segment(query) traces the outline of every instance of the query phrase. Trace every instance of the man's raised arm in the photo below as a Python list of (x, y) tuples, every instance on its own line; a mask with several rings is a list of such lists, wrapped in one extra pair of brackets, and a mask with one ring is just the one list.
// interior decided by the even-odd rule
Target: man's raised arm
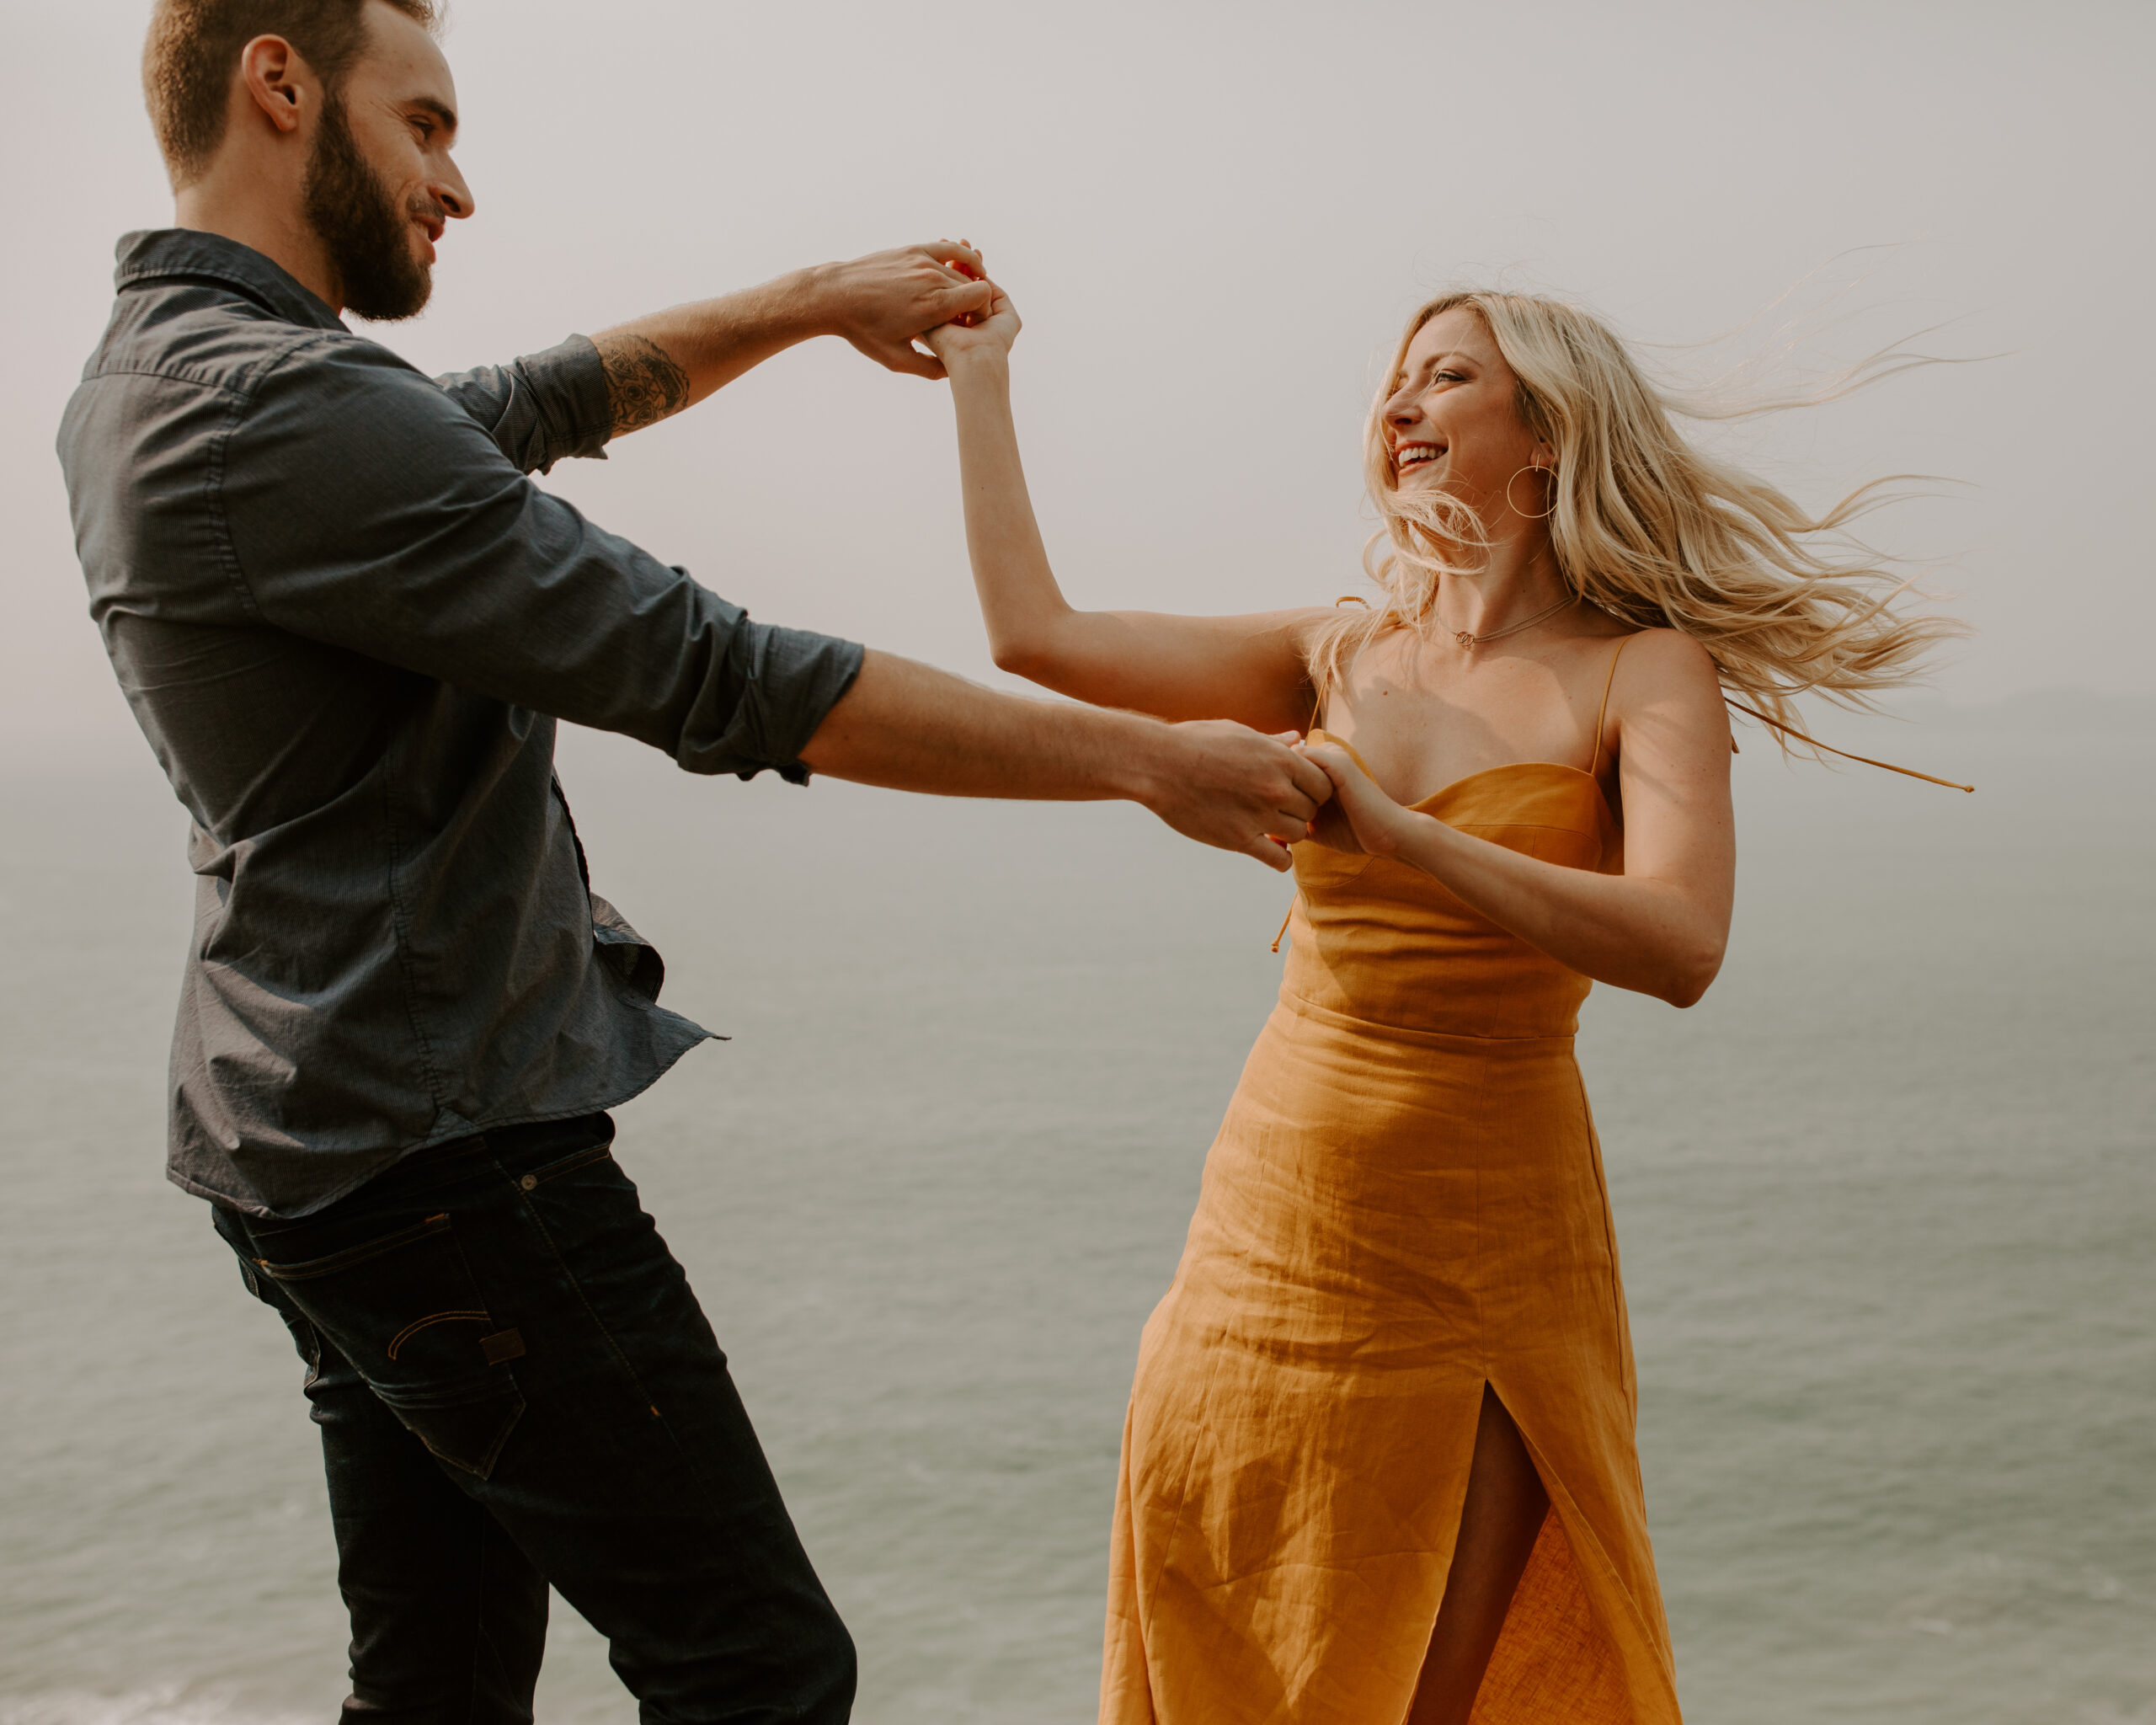
[(593, 339), (605, 365), (614, 436), (625, 435), (695, 404), (758, 364), (801, 340), (837, 334), (889, 369), (935, 379), (945, 375), (940, 361), (912, 348), (913, 338), (925, 330), (985, 307), (995, 290), (979, 276), (981, 257), (966, 245), (941, 243), (894, 249), (847, 262), (813, 266), (719, 298), (679, 306), (602, 331)]

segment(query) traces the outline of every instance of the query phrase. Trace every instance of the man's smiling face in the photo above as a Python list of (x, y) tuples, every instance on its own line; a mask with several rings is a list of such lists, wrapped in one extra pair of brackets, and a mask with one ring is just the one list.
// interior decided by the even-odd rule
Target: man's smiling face
[(472, 214), (473, 199), (451, 155), (457, 129), (455, 84), (446, 60), (427, 29), (393, 6), (376, 3), (367, 7), (368, 41), (365, 51), (325, 104), (309, 158), (304, 194), (305, 219), (323, 244), (348, 308), (363, 318), (396, 319), (415, 316), (431, 296), (431, 270), (447, 222)]

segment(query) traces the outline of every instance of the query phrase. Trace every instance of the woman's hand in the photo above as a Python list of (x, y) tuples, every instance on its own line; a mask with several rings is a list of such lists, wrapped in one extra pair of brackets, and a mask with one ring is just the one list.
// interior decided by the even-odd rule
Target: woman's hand
[(1348, 852), (1385, 856), (1396, 854), (1412, 824), (1422, 818), (1397, 804), (1376, 785), (1345, 750), (1333, 744), (1299, 744), (1296, 750), (1321, 769), (1332, 783), (1334, 794), (1309, 825), (1307, 837), (1327, 847)]
[(966, 357), (989, 355), (1006, 356), (1022, 326), (1011, 300), (998, 287), (985, 310), (972, 314), (971, 323), (951, 322), (935, 327), (918, 338), (948, 370)]

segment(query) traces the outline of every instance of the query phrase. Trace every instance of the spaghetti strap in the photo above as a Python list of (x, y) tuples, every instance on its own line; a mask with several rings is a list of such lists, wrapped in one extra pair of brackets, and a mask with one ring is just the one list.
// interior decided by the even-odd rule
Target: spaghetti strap
[[(1310, 718), (1306, 730), (1319, 729), (1323, 718), (1326, 702), (1329, 694), (1334, 662), (1330, 658), (1321, 675), (1313, 679), (1315, 697)], [(1335, 608), (1352, 603), (1369, 610), (1369, 601), (1358, 594), (1341, 595), (1335, 600)]]
[(1634, 636), (1629, 634), (1619, 638), (1611, 654), (1594, 728), (1594, 745), (1588, 776), (1598, 778), (1603, 752), (1603, 735), (1609, 698), (1618, 660), (1625, 647)]

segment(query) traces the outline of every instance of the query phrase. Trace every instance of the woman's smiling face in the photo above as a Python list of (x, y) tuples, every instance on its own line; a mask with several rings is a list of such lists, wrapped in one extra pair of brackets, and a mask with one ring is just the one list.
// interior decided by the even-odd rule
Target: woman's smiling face
[(1383, 412), (1396, 492), (1440, 489), (1476, 510), (1493, 533), (1502, 531), (1508, 485), (1520, 478), (1513, 513), (1531, 515), (1545, 505), (1548, 483), (1519, 477), (1522, 467), (1550, 465), (1554, 452), (1537, 441), (1518, 415), (1518, 383), (1479, 312), (1460, 305), (1432, 317), (1412, 337)]

